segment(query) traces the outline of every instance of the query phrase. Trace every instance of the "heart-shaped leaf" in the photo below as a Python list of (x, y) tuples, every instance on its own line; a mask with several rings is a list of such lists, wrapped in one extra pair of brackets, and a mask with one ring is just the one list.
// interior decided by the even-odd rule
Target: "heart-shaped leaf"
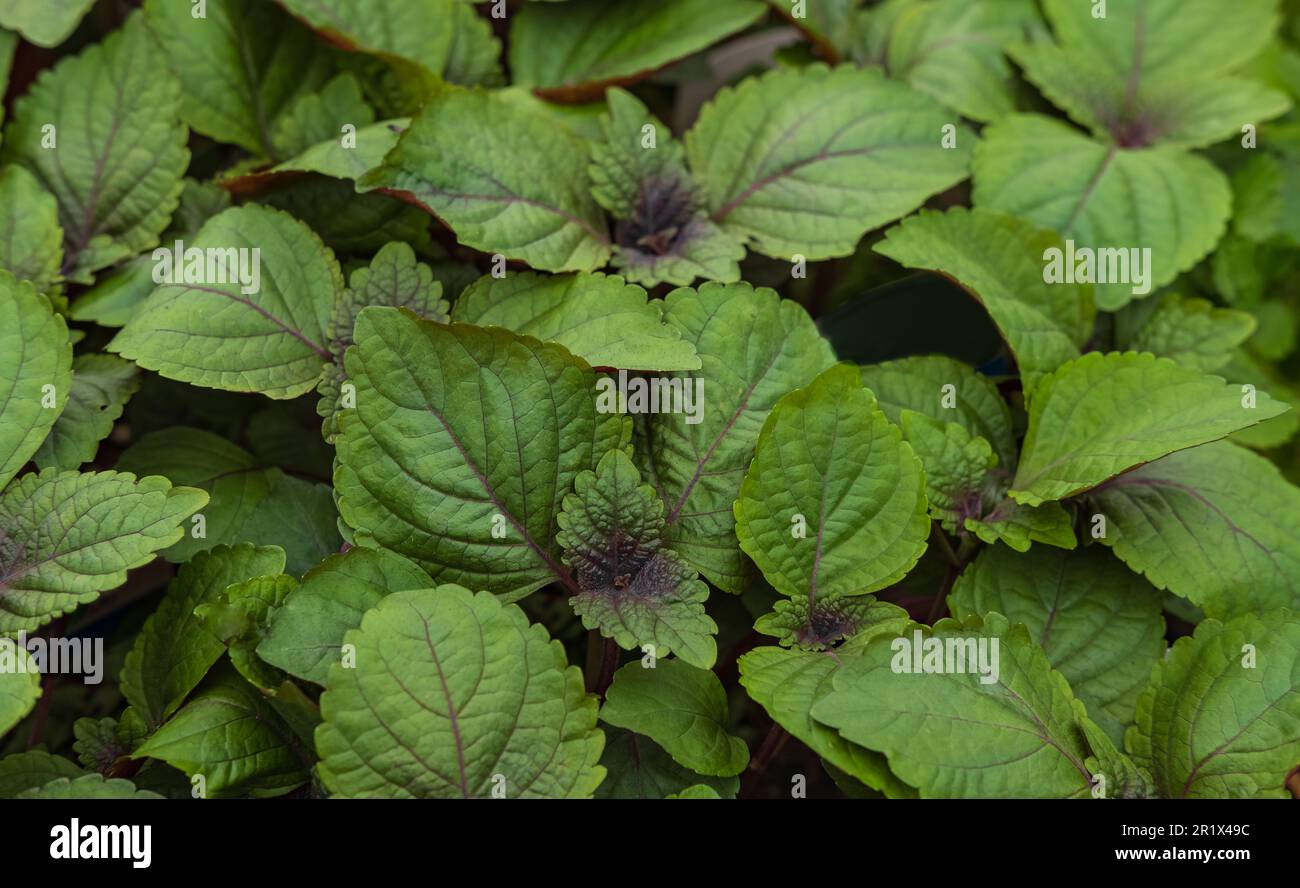
[(1154, 588), (1101, 548), (1093, 547), (1072, 552), (1040, 546), (1022, 555), (1003, 545), (986, 548), (960, 576), (949, 599), (950, 610), (957, 619), (997, 612), (1012, 621), (1025, 624), (1052, 664), (1068, 680), (1076, 696), (1088, 706), (1089, 715), (1121, 746), (1124, 727), (1132, 722), (1136, 699), (1165, 651), (1161, 598)]
[(601, 0), (569, 0), (563, 3), (526, 3), (511, 16), (510, 65), (515, 82), (542, 90), (542, 94), (562, 98), (586, 97), (607, 83), (626, 83), (646, 75), (672, 61), (693, 54), (749, 26), (765, 15), (764, 5), (756, 0), (624, 0), (615, 4)]
[(1089, 493), (1088, 500), (1107, 523), (1102, 539), (1130, 568), (1145, 575), (1154, 585), (1189, 599), (1211, 615), (1223, 619), (1245, 613), (1300, 605), (1300, 541), (1292, 530), (1300, 519), (1300, 490), (1283, 478), (1274, 463), (1230, 442), (1220, 441), (1178, 452), (1110, 480)]
[(312, 34), (273, 3), (262, 0), (208, 0), (202, 17), (195, 17), (191, 4), (149, 0), (145, 5), (146, 18), (181, 86), (183, 118), (195, 131), (269, 159), (281, 155), (272, 133), (297, 99), (319, 90), (337, 69), (333, 53)]
[(385, 188), (398, 192), (451, 226), (461, 242), (488, 253), (497, 253), (546, 271), (593, 270), (604, 264), (611, 253), (604, 215), (587, 188), (586, 149), (579, 139), (552, 119), (481, 91), (445, 91), (431, 99), (380, 165), (357, 184), (363, 189)]
[(683, 289), (670, 293), (665, 300), (665, 317), (697, 351), (702, 365), (697, 377), (704, 378), (704, 402), (697, 422), (684, 413), (657, 413), (648, 418), (644, 435), (657, 486), (666, 503), (667, 536), (673, 546), (712, 582), (734, 593), (742, 590), (746, 569), (736, 537), (733, 506), (764, 422), (777, 401), (791, 389), (806, 384), (834, 362), (833, 353), (801, 306), (781, 299), (772, 290), (744, 285), (705, 284), (697, 290)]
[(1128, 261), (1127, 275), (1119, 261), (1105, 263), (1105, 283), (1095, 269), (1094, 297), (1099, 308), (1112, 311), (1171, 282), (1181, 272), (1190, 269), (1218, 243), (1230, 214), (1231, 196), (1226, 177), (1205, 159), (1170, 147), (1131, 149), (1094, 140), (1061, 121), (1035, 114), (1013, 114), (987, 126), (973, 160), (975, 207), (999, 210), (1051, 230), (1089, 250), (1119, 250)]
[(4, 158), (25, 166), (57, 201), (65, 242), (64, 274), (71, 280), (88, 284), (94, 272), (156, 245), (176, 206), (189, 156), (186, 127), (179, 121), (181, 91), (139, 12), (120, 29), (76, 56), (66, 57), (40, 78), (17, 102), (6, 134)]
[(625, 443), (626, 427), (623, 417), (596, 412), (596, 373), (564, 348), (497, 329), (426, 321), (398, 309), (371, 307), (361, 311), (345, 369), (356, 388), (356, 407), (341, 416), (336, 483), (341, 515), (359, 534), (418, 562), (437, 582), (462, 581), (514, 600), (557, 580), (576, 592), (578, 588), (561, 564), (554, 537), (562, 499), (579, 473), (593, 468), (600, 455)]
[(645, 290), (618, 277), (600, 274), (546, 275), (524, 272), (501, 278), (486, 275), (467, 288), (457, 301), (451, 317), (455, 322), (500, 327), (546, 341), (558, 343), (593, 366), (651, 371), (697, 370), (702, 366), (694, 347), (678, 328), (664, 321), (663, 302), (648, 300)]
[(1177, 640), (1167, 660), (1157, 665), (1150, 684), (1137, 703), (1137, 724), (1130, 728), (1125, 742), (1137, 762), (1151, 770), (1157, 791), (1166, 798), (1287, 798), (1285, 780), (1300, 758), (1300, 620), (1290, 609), (1243, 615), (1225, 624), (1212, 619), (1201, 622), (1193, 636)]
[(631, 662), (617, 671), (600, 710), (600, 719), (608, 724), (648, 736), (666, 750), (677, 763), (702, 775), (724, 777), (738, 775), (749, 761), (748, 749), (743, 741), (728, 733), (727, 697), (721, 683), (713, 672), (695, 667), (676, 659), (658, 660), (652, 668), (645, 668), (641, 662)]
[(580, 671), (567, 665), (563, 647), (513, 605), (505, 605), (488, 593), (473, 594), (455, 585), (435, 588), (393, 593), (382, 600), (345, 639), (356, 651), (355, 669), (334, 664), (320, 705), (324, 723), (316, 730), (320, 777), (333, 794), (346, 797), (473, 798), (589, 797), (602, 780), (605, 770), (597, 765), (605, 740), (596, 723), (596, 701), (584, 692)]
[(30, 631), (124, 583), (128, 570), (147, 564), (159, 550), (175, 542), (182, 534), (181, 523), (208, 501), (205, 492), (187, 487), (173, 487), (165, 477), (140, 477), (124, 472), (75, 473), (49, 469), (22, 476), (0, 496), (0, 632)]
[(38, 295), (29, 283), (16, 280), (9, 272), (0, 271), (0, 429), (0, 492), (35, 454), (67, 404), (71, 387), (72, 350), (64, 317), (54, 312), (48, 300)]
[[(1003, 616), (990, 612), (983, 621), (940, 620), (933, 628), (916, 626), (892, 642), (878, 638), (834, 674), (832, 692), (813, 706), (812, 717), (849, 741), (885, 754), (894, 773), (926, 798), (959, 797), (1087, 797), (1093, 780), (1086, 763), (1091, 754), (1079, 722), (1085, 718), (1083, 707), (1024, 626), (1011, 626)], [(965, 658), (955, 671), (957, 647)]]
[(875, 405), (874, 396), (863, 387), (858, 369), (845, 363), (826, 371), (805, 388), (790, 393), (777, 404), (766, 421), (734, 509), (740, 545), (779, 593), (816, 601), (820, 595), (866, 594), (901, 579), (916, 563), (925, 549), (931, 526), (926, 513), (925, 476), (920, 462), (899, 431)]
[(1179, 450), (1212, 441), (1285, 412), (1287, 408), (1260, 392), (1258, 396), (1224, 383), (1220, 377), (1204, 375), (1148, 353), (1091, 353), (1065, 365), (1043, 380), (1031, 408), (1021, 459), (1010, 494), (1017, 502), (1032, 505), (1065, 498), (1087, 490), (1127, 470)]
[[(108, 348), (170, 378), (212, 388), (259, 392), (273, 398), (294, 398), (313, 388), (330, 356), (325, 335), (337, 293), (343, 288), (342, 275), (334, 255), (310, 229), (284, 212), (251, 205), (228, 209), (209, 220), (179, 257), (169, 248), (155, 272), (155, 281), (166, 271), (164, 281), (112, 341)], [(201, 260), (190, 256), (193, 250), (203, 251)]]
[(340, 661), (340, 651), (346, 631), (360, 627), (363, 615), (390, 592), (430, 587), (430, 578), (410, 561), (388, 550), (353, 547), (344, 553), (332, 555), (306, 574), (298, 586), (272, 615), (264, 638), (256, 649), (263, 660), (295, 676), (321, 685), (325, 684), (330, 664)]
[(702, 670), (714, 667), (717, 625), (704, 612), (709, 588), (662, 539), (664, 506), (652, 487), (643, 484), (635, 466), (625, 452), (616, 449), (602, 457), (594, 472), (583, 472), (575, 480), (575, 492), (565, 497), (562, 511), (557, 517), (564, 562), (572, 568), (581, 591), (570, 599), (575, 612), (583, 618), (583, 623), (633, 651), (650, 644), (659, 658), (673, 653)]
[[(930, 197), (965, 179), (975, 136), (957, 125), (957, 118), (926, 96), (873, 70), (813, 65), (805, 68), (778, 70), (722, 90), (704, 109), (685, 139), (688, 159), (704, 190), (713, 220), (763, 254), (788, 261), (796, 254), (812, 260), (850, 254), (864, 233), (909, 213)], [(950, 125), (954, 147), (945, 148), (945, 126)]]

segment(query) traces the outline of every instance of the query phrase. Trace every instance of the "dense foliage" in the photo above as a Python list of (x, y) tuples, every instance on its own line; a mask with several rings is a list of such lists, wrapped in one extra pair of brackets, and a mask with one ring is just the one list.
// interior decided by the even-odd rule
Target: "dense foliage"
[(0, 159), (0, 797), (1290, 797), (1300, 788), (1300, 350), (1300, 4), (1270, 0), (500, 0), (0, 0), (0, 83), (7, 85)]

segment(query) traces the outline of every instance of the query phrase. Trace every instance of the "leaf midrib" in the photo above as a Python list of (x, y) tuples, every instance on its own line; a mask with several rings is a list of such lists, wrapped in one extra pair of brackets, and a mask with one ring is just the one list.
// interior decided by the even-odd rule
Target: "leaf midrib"
[[(581, 593), (581, 589), (567, 571), (563, 570), (550, 554), (538, 544), (530, 532), (501, 500), (493, 487), (469, 453), (448, 421), (435, 406), (421, 388), (420, 395), (427, 413), (437, 420), (467, 467), (475, 477), (492, 503), (521, 535), (525, 543), (542, 561), (544, 565), (553, 576), (574, 594)], [(512, 423), (518, 436), (518, 423), (513, 421), (514, 414), (512, 409)], [(522, 448), (519, 447), (519, 459), (523, 458)]]

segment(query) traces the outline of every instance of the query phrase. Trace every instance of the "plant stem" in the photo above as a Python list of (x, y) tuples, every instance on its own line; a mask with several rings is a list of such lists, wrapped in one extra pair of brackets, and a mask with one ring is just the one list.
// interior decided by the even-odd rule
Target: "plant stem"
[(926, 620), (928, 624), (933, 625), (946, 609), (946, 600), (960, 572), (960, 568), (956, 566), (950, 566), (941, 588), (935, 597)]
[(946, 600), (956, 580), (979, 548), (979, 542), (972, 536), (963, 536), (959, 549), (955, 552), (938, 522), (933, 522), (931, 536), (942, 556), (949, 566), (947, 573), (941, 588), (933, 600), (926, 622), (932, 626), (945, 610)]
[[(40, 677), (41, 693), (34, 716), (33, 726), (28, 740), (27, 749), (32, 749), (41, 743), (47, 723), (50, 704), (54, 687), (58, 682), (58, 678), (51, 674), (43, 673)], [(65, 616), (57, 619), (42, 631), (42, 635), (48, 639), (52, 639), (62, 635), (66, 630), (69, 618)]]
[(600, 674), (597, 682), (596, 691), (597, 696), (603, 700), (606, 692), (612, 682), (614, 673), (617, 669), (619, 657), (619, 648), (613, 639), (605, 638)]
[(602, 699), (612, 680), (613, 674), (618, 665), (619, 649), (613, 639), (603, 638), (599, 632), (593, 629), (589, 632), (586, 662), (584, 672), (585, 684), (588, 691), (595, 694)]
[(135, 776), (145, 763), (144, 759), (133, 759), (123, 755), (111, 764), (104, 776), (109, 779), (129, 779)]
[(758, 751), (750, 763), (743, 779), (742, 797), (750, 797), (757, 788), (768, 765), (788, 739), (790, 735), (777, 723), (773, 722), (759, 747)]
[(935, 541), (936, 547), (946, 562), (952, 567), (960, 570), (962, 563), (952, 548), (945, 534), (937, 521), (932, 523), (931, 539)]
[(588, 692), (594, 692), (598, 682), (602, 659), (603, 647), (601, 636), (597, 630), (589, 630), (587, 642), (586, 658), (584, 668), (584, 683)]
[(34, 749), (41, 741), (47, 723), (51, 696), (54, 679), (47, 675), (41, 675), (41, 694), (34, 717), (32, 729), (29, 735), (27, 746), (28, 750)]

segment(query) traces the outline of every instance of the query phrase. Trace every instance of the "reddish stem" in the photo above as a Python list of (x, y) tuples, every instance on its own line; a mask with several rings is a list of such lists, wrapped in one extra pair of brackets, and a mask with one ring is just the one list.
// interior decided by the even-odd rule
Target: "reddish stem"
[(28, 738), (27, 749), (31, 750), (40, 744), (47, 723), (51, 696), (54, 679), (46, 675), (41, 676), (41, 693), (34, 716), (33, 726)]
[(741, 796), (747, 798), (752, 797), (761, 783), (765, 770), (790, 736), (779, 724), (773, 722), (760, 745), (759, 750), (751, 761), (743, 779)]
[(595, 692), (599, 698), (604, 699), (607, 690), (612, 683), (614, 673), (618, 665), (619, 655), (619, 646), (611, 639), (605, 638), (600, 673), (595, 688)]

